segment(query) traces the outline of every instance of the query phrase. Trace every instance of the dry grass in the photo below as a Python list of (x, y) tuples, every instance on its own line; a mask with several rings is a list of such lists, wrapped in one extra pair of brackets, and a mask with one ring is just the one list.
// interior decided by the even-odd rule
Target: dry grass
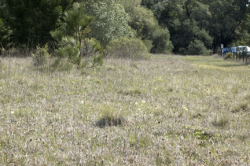
[[(196, 57), (164, 56), (158, 55), (149, 60), (133, 61), (121, 59), (106, 59), (102, 67), (86, 70), (51, 71), (46, 69), (38, 69), (32, 66), (32, 60), (28, 58), (1, 58), (0, 77), (0, 165), (249, 165), (250, 141), (249, 129), (250, 125), (250, 113), (248, 104), (250, 91), (249, 87), (250, 77), (250, 70), (249, 66), (227, 62), (215, 57)], [(98, 125), (104, 120), (103, 125)]]

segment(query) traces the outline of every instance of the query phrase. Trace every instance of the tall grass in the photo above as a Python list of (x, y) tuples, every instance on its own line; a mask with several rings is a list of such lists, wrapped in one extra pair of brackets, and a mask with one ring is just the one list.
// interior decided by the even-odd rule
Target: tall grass
[[(248, 66), (243, 66), (212, 57), (189, 57), (156, 55), (150, 60), (140, 60), (136, 61), (121, 59), (105, 59), (104, 65), (96, 68), (80, 70), (73, 69), (64, 71), (40, 70), (33, 66), (31, 58), (0, 58), (1, 62), (4, 66), (0, 70), (0, 165), (245, 165), (249, 165), (249, 128), (250, 122), (249, 117), (250, 113), (244, 103), (249, 100), (249, 93), (250, 71)], [(97, 125), (104, 121), (103, 125)]]

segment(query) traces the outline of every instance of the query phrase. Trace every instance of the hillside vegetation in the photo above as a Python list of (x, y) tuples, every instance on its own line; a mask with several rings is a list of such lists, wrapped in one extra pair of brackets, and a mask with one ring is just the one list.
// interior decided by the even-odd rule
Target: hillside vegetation
[(134, 60), (106, 58), (103, 65), (95, 68), (76, 69), (60, 71), (44, 67), (33, 67), (31, 58), (0, 58), (0, 165), (136, 165), (250, 165), (249, 157), (250, 149), (250, 90), (249, 86), (250, 78), (250, 67), (236, 62), (225, 61), (215, 56), (206, 57), (194, 56), (168, 56), (158, 55), (149, 60)]
[(127, 43), (130, 43), (128, 39), (135, 39), (145, 46), (148, 52), (159, 54), (172, 53), (186, 55), (210, 55), (219, 51), (222, 43), (224, 47), (237, 46), (245, 46), (250, 45), (250, 23), (250, 8), (248, 0), (48, 0), (0, 0), (0, 47), (2, 52), (15, 48), (32, 51), (40, 47), (48, 46), (50, 51), (59, 56), (67, 57), (67, 50), (73, 52), (70, 56), (79, 62), (79, 54), (83, 54), (86, 56), (91, 56), (85, 46), (91, 43), (101, 45), (105, 51), (108, 45), (116, 39), (118, 44), (120, 38), (127, 38)]

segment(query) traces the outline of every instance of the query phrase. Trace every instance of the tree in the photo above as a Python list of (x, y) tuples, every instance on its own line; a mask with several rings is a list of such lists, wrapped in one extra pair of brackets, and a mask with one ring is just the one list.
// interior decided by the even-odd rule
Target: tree
[(213, 46), (215, 48), (221, 44), (225, 44), (223, 45), (226, 46), (233, 43), (240, 43), (239, 41), (243, 39), (244, 39), (244, 37), (249, 35), (248, 33), (249, 25), (245, 24), (248, 18), (250, 10), (249, 9), (246, 5), (247, 1), (245, 0), (218, 0), (216, 1), (206, 2), (209, 6), (210, 11), (214, 14), (210, 20), (209, 30), (210, 28), (210, 34), (214, 37)]
[(0, 18), (0, 48), (5, 47), (8, 43), (7, 38), (8, 40), (8, 34), (7, 36), (8, 32), (8, 29), (4, 24)]
[(105, 46), (111, 41), (115, 39), (117, 39), (121, 37), (132, 37), (133, 35), (132, 31), (128, 24), (128, 16), (125, 11), (122, 5), (117, 3), (113, 0), (103, 0), (101, 1), (97, 1), (93, 2), (93, 1), (86, 2), (86, 10), (88, 14), (94, 18), (93, 22), (91, 24), (91, 36), (95, 38), (99, 41)]
[[(185, 54), (189, 48), (190, 44), (191, 46), (199, 40), (200, 46), (206, 47), (202, 50), (206, 50), (211, 47), (212, 42), (212, 38), (209, 34), (209, 32), (207, 28), (208, 22), (212, 14), (209, 11), (209, 6), (201, 3), (195, 0), (158, 0), (157, 4), (152, 4), (152, 1), (147, 1), (147, 5), (153, 10), (154, 14), (158, 20), (159, 24), (163, 27), (168, 27), (170, 34), (171, 38), (170, 38), (174, 46), (174, 52), (177, 52)], [(192, 52), (193, 54), (193, 51), (198, 49), (194, 49)], [(197, 52), (198, 55), (201, 52)], [(150, 6), (149, 2), (151, 3)]]
[[(92, 17), (87, 16), (85, 12), (84, 11), (84, 7), (85, 9), (84, 3), (74, 3), (72, 9), (66, 11), (62, 20), (63, 21), (59, 21), (59, 25), (60, 25), (56, 30), (51, 32), (52, 35), (59, 43), (60, 48), (55, 52), (60, 56), (58, 57), (64, 57), (68, 58), (71, 63), (76, 64), (80, 67), (82, 51), (87, 51), (83, 49), (86, 45), (87, 44), (91, 44), (92, 49), (96, 52), (100, 51), (102, 48), (99, 43), (94, 40), (95, 39), (89, 40), (85, 38), (89, 37), (87, 36), (90, 31), (89, 26), (93, 20)], [(96, 61), (94, 60), (100, 59), (101, 56), (96, 56), (93, 61), (92, 65), (95, 65), (95, 63), (99, 63), (101, 61)]]
[(83, 39), (87, 37), (88, 32), (90, 31), (89, 26), (93, 20), (93, 18), (85, 14), (84, 9), (85, 7), (83, 3), (74, 3), (72, 9), (65, 11), (62, 21), (59, 20), (59, 25), (60, 25), (56, 30), (51, 33), (55, 39), (63, 44), (63, 42), (67, 42), (64, 44), (69, 44), (73, 46), (77, 46), (80, 48), (82, 44)]
[(20, 0), (5, 0), (4, 3), (5, 5), (1, 6), (0, 15), (3, 21), (3, 23), (11, 29), (10, 42), (12, 42), (17, 46), (26, 45), (24, 46), (34, 47), (39, 44), (42, 45), (46, 44), (49, 40), (53, 39), (50, 34), (50, 31), (55, 29), (57, 20), (61, 17), (62, 12), (69, 8), (73, 0), (49, 0), (51, 1), (43, 0), (24, 0), (26, 1)]
[(129, 22), (129, 24), (134, 31), (135, 31), (135, 35), (136, 37), (141, 39), (147, 47), (149, 51), (153, 52), (154, 53), (162, 53), (171, 52), (173, 47), (171, 42), (170, 39), (170, 35), (168, 30), (169, 29), (160, 27), (157, 20), (154, 15), (152, 11), (144, 7), (140, 6), (128, 6), (124, 9), (126, 9), (130, 17)]
[[(249, 18), (250, 8), (246, 6), (248, 0), (142, 0), (141, 4), (147, 7), (153, 11), (159, 23), (162, 27), (166, 27), (170, 30), (171, 40), (174, 45), (174, 52), (178, 52), (180, 49), (187, 48), (190, 42), (195, 43), (194, 40), (205, 41), (195, 37), (201, 34), (206, 37), (207, 40), (203, 43), (206, 48), (216, 50), (220, 44), (224, 44), (225, 46), (234, 44), (241, 44), (245, 45), (250, 43), (248, 39), (250, 26), (248, 22)], [(195, 29), (202, 32), (196, 33), (191, 33), (189, 36), (183, 33), (190, 33), (190, 29)], [(181, 40), (183, 35), (184, 36), (183, 43)], [(213, 38), (212, 43), (211, 42), (211, 37)], [(195, 38), (191, 37), (194, 36)]]

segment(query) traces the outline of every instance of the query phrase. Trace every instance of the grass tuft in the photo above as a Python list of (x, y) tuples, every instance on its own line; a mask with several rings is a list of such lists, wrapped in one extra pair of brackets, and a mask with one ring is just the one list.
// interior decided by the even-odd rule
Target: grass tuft
[(123, 125), (125, 121), (124, 118), (120, 117), (115, 117), (111, 115), (107, 115), (101, 118), (101, 119), (97, 121), (95, 125), (101, 128), (108, 126), (119, 126)]
[(222, 128), (227, 126), (229, 123), (228, 117), (225, 115), (216, 115), (212, 118), (211, 122), (212, 124), (213, 125), (217, 127), (222, 127)]
[(250, 110), (249, 105), (249, 101), (243, 101), (241, 102), (237, 105), (233, 105), (231, 108), (231, 112), (234, 113), (236, 113), (241, 111), (245, 111), (245, 112), (249, 110)]

